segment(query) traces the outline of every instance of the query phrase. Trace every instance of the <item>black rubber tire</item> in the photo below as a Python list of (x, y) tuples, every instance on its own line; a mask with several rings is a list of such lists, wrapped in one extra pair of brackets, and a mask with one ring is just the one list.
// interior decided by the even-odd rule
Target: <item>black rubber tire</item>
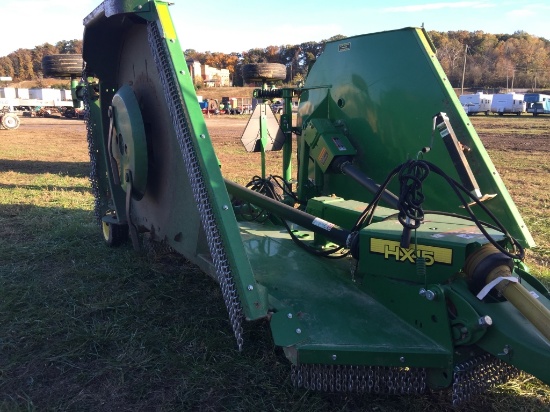
[(253, 81), (277, 81), (286, 79), (286, 66), (282, 64), (276, 63), (257, 63), (253, 64), (247, 64), (242, 67), (242, 72), (243, 78), (246, 82)]
[(76, 113), (73, 108), (67, 108), (63, 114), (65, 118), (71, 119), (76, 117)]
[(109, 247), (115, 247), (120, 245), (124, 243), (128, 240), (129, 234), (129, 228), (127, 224), (118, 224), (108, 223), (104, 221), (102, 223), (102, 232), (104, 240)]
[(18, 128), (20, 125), (20, 120), (18, 116), (16, 114), (12, 113), (5, 113), (2, 117), (0, 122), (3, 129), (14, 130)]
[(46, 77), (68, 77), (79, 76), (82, 74), (83, 62), (81, 54), (57, 54), (55, 55), (47, 55), (42, 58), (42, 65), (43, 75)]

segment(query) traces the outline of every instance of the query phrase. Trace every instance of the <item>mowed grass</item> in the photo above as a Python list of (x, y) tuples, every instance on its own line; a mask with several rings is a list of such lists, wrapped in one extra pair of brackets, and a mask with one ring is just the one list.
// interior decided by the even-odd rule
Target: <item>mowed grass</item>
[[(272, 344), (267, 321), (244, 323), (244, 352), (238, 352), (218, 285), (179, 256), (153, 249), (136, 253), (129, 244), (112, 250), (104, 244), (92, 211), (93, 200), (89, 187), (85, 128), (76, 121), (61, 133), (51, 124), (29, 131), (40, 119), (25, 119), (17, 131), (0, 131), (0, 411), (154, 411), (420, 411), (429, 410), (540, 411), (550, 409), (549, 388), (530, 376), (523, 376), (484, 395), (462, 408), (450, 408), (448, 393), (439, 392), (418, 396), (388, 396), (320, 393), (294, 388), (289, 379), (290, 366), (281, 351)], [(534, 185), (535, 193), (516, 192), (526, 200), (520, 207), (527, 221), (531, 218), (547, 227), (533, 233), (538, 243), (548, 248), (548, 212), (537, 202), (544, 201), (544, 173), (540, 173), (540, 185)], [(497, 150), (495, 163), (505, 178), (508, 164), (519, 168), (533, 164), (520, 154), (499, 160)], [(533, 252), (540, 261), (537, 271), (543, 272), (549, 256)]]

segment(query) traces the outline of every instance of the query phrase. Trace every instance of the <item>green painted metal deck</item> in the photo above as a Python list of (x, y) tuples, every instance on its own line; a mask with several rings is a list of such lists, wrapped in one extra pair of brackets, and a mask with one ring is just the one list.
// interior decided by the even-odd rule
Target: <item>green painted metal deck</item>
[(420, 330), (405, 322), (358, 287), (357, 283), (352, 280), (350, 260), (345, 258), (338, 261), (318, 258), (308, 253), (293, 242), (286, 231), (251, 222), (240, 222), (241, 237), (257, 281), (267, 289), (270, 307), (276, 312), (272, 317), (271, 324), (275, 343), (283, 347), (297, 346), (301, 362), (334, 362), (334, 354), (338, 363), (351, 364), (374, 364), (418, 366), (440, 366), (442, 358), (451, 357), (447, 350), (423, 334)]

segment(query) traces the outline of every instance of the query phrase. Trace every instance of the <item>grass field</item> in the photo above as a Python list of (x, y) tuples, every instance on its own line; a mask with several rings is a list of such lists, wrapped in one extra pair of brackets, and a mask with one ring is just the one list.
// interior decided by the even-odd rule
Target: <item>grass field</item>
[[(180, 257), (154, 250), (135, 253), (129, 244), (114, 250), (105, 246), (94, 220), (88, 177), (88, 157), (84, 126), (81, 121), (56, 119), (25, 119), (17, 131), (0, 131), (0, 411), (356, 411), (423, 411), (427, 410), (537, 411), (550, 410), (550, 389), (527, 374), (493, 390), (461, 408), (450, 408), (448, 393), (430, 393), (420, 396), (389, 396), (318, 393), (292, 387), (289, 377), (289, 365), (282, 352), (274, 346), (265, 320), (244, 324), (245, 351), (238, 353), (218, 285)], [(538, 119), (534, 129), (530, 118), (479, 117), (471, 118), (539, 245), (528, 253), (527, 262), (548, 286), (550, 277), (549, 144), (550, 118)], [(233, 119), (233, 127), (219, 125), (220, 119), (207, 120), (218, 151), (230, 153), (221, 163), (242, 162), (238, 132), (246, 123), (246, 119)]]

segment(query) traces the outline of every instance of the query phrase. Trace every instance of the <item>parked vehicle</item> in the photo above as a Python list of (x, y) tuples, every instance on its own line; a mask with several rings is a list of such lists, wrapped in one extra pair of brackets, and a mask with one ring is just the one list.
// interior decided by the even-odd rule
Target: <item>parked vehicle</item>
[(469, 115), (480, 113), (485, 113), (485, 116), (489, 114), (491, 110), (491, 106), (493, 98), (493, 94), (486, 94), (482, 92), (479, 92), (475, 94), (465, 94), (460, 96), (459, 99), (465, 111)]
[(15, 114), (14, 108), (9, 100), (4, 99), (0, 99), (0, 129), (13, 130), (18, 128), (20, 124), (20, 120), (16, 112)]
[(500, 115), (504, 115), (506, 113), (515, 114), (519, 116), (526, 110), (526, 105), (523, 94), (514, 93), (499, 94), (495, 94), (492, 101), (491, 108), (491, 112), (496, 113)]
[(16, 113), (12, 112), (4, 111), (0, 111), (0, 129), (2, 129), (13, 130), (18, 128), (20, 124), (20, 120)]
[[(272, 108), (273, 113), (282, 114), (283, 114), (284, 109), (284, 105), (281, 101), (277, 101), (271, 105), (271, 110)], [(298, 104), (298, 102), (294, 101), (291, 102), (292, 108), (292, 112), (297, 112)]]
[(543, 94), (537, 93), (527, 93), (524, 97), (526, 104), (526, 111), (533, 114), (534, 117), (540, 114), (550, 114), (550, 95)]

